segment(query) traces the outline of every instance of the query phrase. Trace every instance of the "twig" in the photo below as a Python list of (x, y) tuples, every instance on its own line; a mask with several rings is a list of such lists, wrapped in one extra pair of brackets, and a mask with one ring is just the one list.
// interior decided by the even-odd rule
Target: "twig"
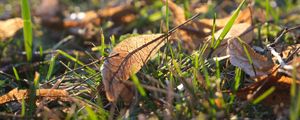
[(282, 36), (291, 31), (298, 29), (300, 29), (300, 25), (297, 25), (297, 26), (290, 28), (285, 27), (284, 29), (279, 36), (275, 39), (273, 43), (272, 43), (268, 45), (273, 47), (281, 41), (279, 40), (283, 37)]
[[(286, 65), (285, 61), (284, 61), (278, 52), (276, 52), (276, 51), (273, 47), (281, 41), (279, 40), (283, 37), (282, 36), (291, 31), (298, 29), (300, 29), (300, 25), (297, 25), (297, 26), (290, 28), (284, 28), (284, 29), (281, 33), (274, 41), (274, 42), (267, 45), (267, 49), (272, 52), (271, 53), (271, 54), (276, 57), (279, 63), (282, 68), (287, 68), (289, 69), (290, 67)], [(296, 53), (298, 50), (297, 48)]]

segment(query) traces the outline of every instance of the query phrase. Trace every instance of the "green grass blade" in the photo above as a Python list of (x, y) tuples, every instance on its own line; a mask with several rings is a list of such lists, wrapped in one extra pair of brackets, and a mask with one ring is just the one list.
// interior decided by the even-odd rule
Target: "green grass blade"
[[(85, 66), (85, 64), (72, 56), (65, 52), (61, 50), (57, 50), (58, 53), (66, 57), (76, 63), (80, 65)], [(89, 71), (89, 72), (93, 73), (97, 72), (91, 68), (87, 66), (86, 66)]]
[(26, 112), (26, 108), (25, 101), (24, 97), (22, 98), (21, 109), (21, 116), (24, 117)]
[(141, 85), (139, 81), (137, 76), (135, 74), (131, 76), (131, 78), (133, 81), (133, 82), (141, 95), (144, 96), (146, 96), (146, 93), (144, 89)]
[(219, 45), (221, 42), (225, 37), (230, 30), (239, 14), (240, 11), (242, 7), (245, 2), (245, 0), (243, 0), (233, 14), (230, 19), (225, 26), (222, 32), (216, 41), (216, 43), (214, 47), (215, 50)]
[(239, 87), (241, 78), (241, 69), (237, 67), (235, 70), (235, 78), (234, 91), (237, 91)]
[(165, 15), (166, 15), (165, 19), (167, 31), (169, 31), (169, 11), (168, 0), (166, 0), (166, 9), (165, 13), (166, 11)]
[(51, 58), (49, 68), (46, 76), (46, 80), (49, 80), (53, 72), (54, 67), (56, 59), (56, 55)]
[(238, 40), (243, 47), (243, 49), (246, 54), (248, 60), (251, 65), (254, 72), (255, 76), (257, 75), (256, 72), (253, 62), (248, 50), (247, 49), (245, 44), (247, 44), (242, 41), (244, 40), (241, 40), (238, 36), (237, 38)]
[(256, 104), (260, 102), (268, 96), (274, 92), (276, 88), (274, 86), (270, 88), (265, 92), (257, 98), (251, 103)]
[(114, 35), (113, 34), (110, 38), (111, 42), (111, 45), (114, 46), (115, 46), (116, 42), (115, 43), (116, 39)]
[(105, 47), (106, 49), (105, 38), (103, 32), (101, 34), (101, 49), (100, 53), (101, 51), (101, 56), (105, 56)]
[(211, 48), (213, 48), (215, 43), (215, 36), (216, 22), (216, 12), (214, 15), (213, 24), (212, 33), (211, 44)]
[(19, 75), (15, 67), (13, 67), (13, 71), (16, 79), (18, 82), (20, 79)]
[(203, 65), (202, 70), (202, 71), (204, 75), (204, 77), (206, 84), (208, 87), (209, 89), (211, 87), (211, 83), (209, 78), (209, 74), (207, 69), (207, 65), (206, 67), (204, 60), (199, 61), (201, 62), (201, 65)]
[(216, 62), (216, 77), (219, 79), (221, 79), (220, 64), (218, 59), (217, 58), (215, 62)]
[(185, 16), (186, 18), (190, 18), (192, 16), (189, 10), (190, 1), (188, 0), (184, 0), (184, 10)]
[(91, 120), (98, 120), (96, 113), (88, 106), (86, 106), (85, 109), (88, 115), (88, 119)]
[(24, 26), (23, 28), (24, 40), (25, 49), (26, 53), (27, 61), (31, 61), (32, 59), (32, 40), (33, 42), (32, 33), (32, 26), (30, 10), (29, 1), (27, 0), (22, 0), (21, 3), (22, 10), (22, 14)]
[(290, 108), (290, 120), (298, 120), (298, 119), (300, 116), (300, 92), (298, 92), (297, 98), (292, 98), (294, 99), (291, 107)]
[(58, 53), (62, 55), (75, 62), (80, 65), (84, 66), (84, 63), (80, 61), (74, 57), (65, 52), (61, 50), (57, 50)]
[(41, 45), (39, 48), (39, 54), (42, 59), (43, 53), (43, 47)]

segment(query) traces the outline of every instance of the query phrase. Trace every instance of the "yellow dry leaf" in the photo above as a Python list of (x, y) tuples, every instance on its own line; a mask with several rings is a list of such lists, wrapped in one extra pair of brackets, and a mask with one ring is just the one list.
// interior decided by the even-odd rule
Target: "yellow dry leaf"
[(110, 57), (104, 62), (102, 72), (102, 76), (105, 89), (107, 97), (109, 101), (116, 101), (119, 96), (123, 101), (128, 102), (132, 99), (133, 93), (130, 86), (126, 85), (123, 81), (128, 80), (130, 76), (134, 74), (139, 71), (142, 67), (165, 43), (165, 41), (161, 39), (154, 42), (146, 46), (146, 44), (155, 39), (161, 36), (163, 34), (152, 34), (148, 35), (140, 35), (128, 38), (124, 40), (118, 44), (113, 49), (112, 53), (110, 53)]
[(0, 41), (8, 38), (14, 36), (14, 35), (19, 29), (23, 28), (23, 20), (20, 18), (12, 18), (14, 19), (9, 19), (5, 21), (0, 21)]
[[(228, 43), (227, 51), (230, 56), (230, 61), (232, 65), (239, 67), (246, 73), (250, 76), (252, 77), (256, 77), (270, 74), (274, 66), (273, 62), (264, 56), (257, 53), (246, 43), (241, 43), (238, 39), (234, 38), (229, 40)], [(246, 53), (247, 52), (248, 52), (251, 60), (252, 60), (253, 64), (254, 65), (251, 65)], [(244, 50), (246, 49), (247, 51)]]
[[(8, 102), (17, 101), (24, 99), (28, 99), (30, 94), (30, 91), (28, 90), (18, 90), (17, 87), (6, 94), (0, 97), (0, 105)], [(64, 90), (54, 89), (37, 89), (36, 92), (36, 96), (39, 97), (43, 97), (52, 99), (57, 98), (65, 99), (65, 98), (69, 97), (69, 96), (68, 92)]]

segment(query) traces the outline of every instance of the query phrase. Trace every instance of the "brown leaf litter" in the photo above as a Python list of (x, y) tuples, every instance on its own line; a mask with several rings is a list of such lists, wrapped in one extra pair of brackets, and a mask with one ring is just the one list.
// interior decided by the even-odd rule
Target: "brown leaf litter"
[(16, 32), (22, 28), (23, 28), (23, 20), (20, 18), (11, 18), (13, 19), (9, 19), (4, 21), (0, 21), (0, 41), (7, 39), (15, 35)]
[[(1, 96), (0, 99), (0, 105), (3, 104), (8, 103), (6, 102), (21, 101), (23, 99), (28, 99), (30, 94), (30, 90), (18, 90), (17, 87), (6, 94)], [(64, 100), (68, 98), (69, 96), (68, 92), (64, 90), (54, 89), (37, 89), (36, 91), (36, 95), (37, 97), (41, 97), (51, 99), (59, 99)]]
[[(206, 41), (205, 40), (204, 38), (210, 34), (213, 24), (213, 19), (202, 19), (198, 21), (194, 21), (190, 23), (185, 27), (181, 28), (178, 33), (179, 33), (179, 39), (183, 40), (183, 46), (190, 51), (191, 51), (197, 48)], [(176, 26), (182, 24), (186, 19), (185, 20), (184, 10), (171, 1), (168, 1), (168, 4), (169, 8), (173, 14), (173, 24)], [(251, 25), (252, 23), (252, 9), (253, 8), (249, 7), (240, 12), (235, 22), (235, 24), (242, 23), (247, 23)], [(218, 19), (216, 19), (216, 30), (220, 29), (224, 27), (231, 16), (229, 16), (224, 18)], [(163, 0), (163, 3), (167, 1)]]
[[(246, 43), (242, 41), (240, 41), (236, 38), (233, 39), (229, 40), (228, 41), (228, 46), (227, 51), (230, 56), (230, 61), (232, 65), (240, 67), (240, 68), (244, 71), (251, 77), (256, 77), (270, 74), (274, 65), (273, 61), (264, 56), (257, 53)], [(249, 60), (248, 59), (245, 49), (246, 49), (249, 54), (251, 58), (249, 58), (253, 61), (253, 65), (251, 65)]]
[[(115, 102), (120, 97), (123, 101), (128, 102), (133, 98), (133, 94), (131, 86), (127, 85), (121, 81), (127, 81), (130, 77), (132, 75), (139, 71), (150, 58), (154, 56), (165, 43), (165, 41), (160, 39), (153, 42), (153, 40), (161, 36), (163, 34), (152, 34), (148, 35), (140, 35), (128, 38), (124, 40), (115, 46), (109, 56), (105, 61), (103, 65), (102, 74), (103, 81), (107, 97), (109, 101)], [(148, 43), (152, 41), (153, 43), (150, 44)]]
[[(232, 65), (239, 67), (247, 74), (251, 77), (256, 78), (258, 82), (255, 82), (248, 86), (238, 91), (237, 94), (238, 97), (243, 100), (247, 100), (251, 101), (258, 97), (264, 93), (272, 87), (276, 87), (274, 91), (262, 101), (264, 104), (270, 106), (282, 104), (287, 105), (290, 103), (290, 89), (293, 82), (294, 81), (298, 87), (300, 83), (298, 80), (293, 80), (293, 77), (283, 73), (279, 71), (279, 65), (273, 64), (272, 60), (268, 59), (264, 56), (257, 53), (247, 44), (243, 43), (236, 39), (232, 39), (228, 41), (229, 47), (226, 49), (230, 56), (230, 61)], [(295, 58), (289, 65), (293, 65), (296, 69), (296, 75), (300, 74), (299, 65), (299, 58)], [(250, 64), (249, 59), (246, 54), (246, 50), (247, 50), (254, 64)]]

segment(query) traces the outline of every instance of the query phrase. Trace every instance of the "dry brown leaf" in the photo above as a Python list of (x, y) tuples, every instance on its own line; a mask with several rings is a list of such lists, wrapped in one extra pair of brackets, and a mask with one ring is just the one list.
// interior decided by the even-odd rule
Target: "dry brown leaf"
[[(258, 81), (242, 89), (237, 92), (237, 97), (243, 100), (249, 100), (249, 101), (253, 100), (258, 97), (264, 93), (272, 87), (275, 87), (275, 91), (274, 91), (262, 101), (264, 105), (270, 106), (277, 105), (281, 104), (282, 103), (286, 105), (289, 105), (290, 101), (290, 88), (293, 81), (293, 78), (290, 77), (282, 74), (283, 73), (279, 73), (277, 67), (279, 66), (275, 66), (272, 68), (274, 71), (273, 73), (268, 75), (269, 76), (260, 77), (259, 76)], [(297, 80), (296, 83), (297, 87), (298, 86), (300, 85), (300, 81)]]
[[(299, 48), (300, 48), (300, 44), (288, 45), (280, 44), (276, 44), (275, 47), (274, 47), (276, 51), (282, 54), (282, 58), (285, 59), (289, 57), (293, 52)], [(300, 52), (298, 52), (294, 55), (296, 56), (300, 56)], [(275, 56), (274, 59), (275, 60), (276, 60)]]
[[(228, 41), (228, 44), (227, 51), (230, 56), (230, 61), (232, 65), (239, 67), (247, 74), (251, 77), (256, 77), (270, 74), (274, 65), (272, 61), (264, 56), (256, 53), (247, 43), (242, 43), (237, 39), (236, 38)], [(247, 56), (245, 49), (247, 50), (253, 62), (253, 65), (251, 65)]]
[(46, 26), (53, 29), (62, 29), (63, 27), (63, 9), (61, 4), (59, 0), (42, 0), (41, 2), (36, 9), (34, 14), (40, 18), (40, 22), (41, 22), (43, 26)]
[[(136, 9), (133, 4), (127, 3), (125, 4), (124, 4), (116, 6), (111, 6), (101, 9), (97, 11), (98, 14), (101, 19), (108, 19), (113, 21), (115, 26), (122, 24), (127, 24), (132, 22), (136, 19), (137, 13), (135, 9)], [(141, 7), (143, 4), (144, 3), (141, 3)]]
[(61, 7), (59, 1), (60, 0), (41, 0), (41, 2), (38, 6), (36, 10), (35, 14), (41, 17), (46, 20), (47, 19), (52, 18), (50, 17), (57, 16), (59, 14), (61, 14)]
[(203, 14), (207, 13), (209, 9), (209, 5), (207, 4), (199, 3), (195, 3), (197, 4), (192, 4), (190, 8), (191, 11), (192, 9), (193, 13), (203, 13)]
[[(252, 42), (254, 33), (253, 34), (253, 30), (251, 30), (251, 25), (247, 23), (240, 23), (238, 24), (234, 24), (223, 40), (221, 42), (219, 46), (215, 49), (211, 55), (212, 57), (218, 56), (218, 57), (227, 55), (226, 51), (228, 44), (227, 45), (228, 40), (233, 39), (237, 37), (240, 37), (245, 43), (249, 43)], [(221, 34), (223, 30), (224, 29), (221, 29), (215, 33), (215, 39), (217, 39)], [(206, 58), (212, 49), (208, 47), (204, 54), (204, 55)], [(212, 36), (210, 36), (205, 39), (207, 39), (206, 42), (207, 43), (210, 45), (212, 41)]]
[[(97, 26), (101, 24), (101, 21), (107, 20), (111, 20), (113, 21), (115, 25), (123, 24), (127, 24), (135, 20), (136, 16), (136, 12), (133, 5), (131, 4), (124, 4), (116, 6), (110, 6), (100, 9), (96, 11), (89, 11), (77, 13), (73, 13), (72, 15), (77, 17), (76, 18), (66, 19), (63, 18), (66, 16), (63, 16), (62, 12), (63, 7), (60, 5), (58, 0), (43, 0), (39, 6), (36, 11), (36, 15), (40, 17), (41, 19), (42, 24), (50, 28), (55, 29), (72, 28), (77, 27), (74, 29), (80, 29), (92, 24), (92, 25)], [(72, 30), (71, 33), (73, 33)]]
[(85, 39), (86, 40), (93, 40), (98, 39), (100, 34), (100, 29), (99, 31), (98, 27), (103, 21), (107, 21), (109, 20), (113, 22), (113, 26), (109, 26), (112, 28), (116, 28), (115, 27), (121, 30), (123, 26), (132, 22), (136, 19), (136, 12), (133, 5), (131, 4), (125, 4), (123, 5), (114, 6), (110, 6), (97, 10), (99, 11), (90, 11), (77, 13), (73, 13), (70, 17), (72, 19), (64, 19), (63, 24), (64, 28), (68, 28), (69, 32), (73, 34), (78, 35)]
[[(169, 0), (168, 1), (168, 5), (169, 9), (172, 11), (174, 18), (173, 17), (173, 22), (175, 26), (178, 26), (184, 23), (186, 20), (185, 16), (184, 11), (181, 7), (178, 6), (173, 2)], [(194, 43), (192, 38), (189, 34), (188, 31), (181, 30), (177, 31), (179, 32), (179, 36), (180, 38), (183, 42), (183, 47), (187, 49), (196, 49), (196, 45)], [(167, 2), (166, 0), (161, 0), (165, 3)]]
[[(17, 87), (6, 94), (0, 97), (0, 105), (5, 103), (15, 101), (19, 101), (23, 99), (28, 99), (29, 95), (30, 95), (30, 91), (28, 90), (18, 90)], [(43, 97), (52, 99), (61, 98), (65, 98), (69, 96), (67, 91), (63, 90), (53, 89), (37, 89), (36, 92), (36, 96), (39, 97)]]
[[(238, 16), (235, 21), (235, 24), (240, 23), (245, 23), (252, 24), (252, 11), (251, 7), (248, 7), (246, 8), (241, 11), (240, 12)], [(223, 28), (230, 19), (231, 18), (231, 14), (230, 16), (228, 16), (224, 18), (221, 18), (215, 20), (217, 29)], [(206, 24), (210, 26), (213, 26), (213, 19), (202, 19), (198, 21), (198, 22)], [(213, 27), (208, 28), (210, 29)]]
[[(205, 41), (203, 38), (210, 34), (213, 25), (213, 19), (203, 19), (199, 21), (194, 21), (188, 24), (187, 23), (187, 27), (180, 28), (179, 33), (179, 38), (184, 41), (183, 42), (183, 47), (191, 51), (195, 49)], [(186, 21), (185, 17), (184, 10), (171, 1), (168, 1), (168, 5), (174, 16), (173, 21), (174, 25), (177, 26), (185, 22)], [(248, 26), (252, 24), (252, 15), (251, 8), (249, 7), (240, 12), (235, 22), (236, 24), (239, 23), (249, 23), (244, 27), (250, 27)], [(228, 16), (228, 17), (216, 20), (217, 24), (216, 28), (217, 30), (223, 28), (226, 24), (230, 18), (232, 16)], [(164, 3), (167, 0), (163, 0)]]
[(23, 28), (23, 20), (20, 18), (12, 18), (14, 19), (9, 19), (5, 21), (0, 21), (0, 41), (1, 41), (10, 37), (14, 36), (14, 35), (19, 29)]
[[(123, 81), (128, 80), (130, 76), (134, 74), (139, 71), (142, 67), (149, 59), (151, 57), (156, 54), (157, 51), (164, 45), (165, 41), (161, 40), (159, 40), (149, 45), (144, 47), (139, 50), (136, 50), (140, 47), (157, 38), (161, 36), (163, 34), (152, 34), (148, 35), (140, 35), (128, 38), (119, 43), (115, 48), (114, 46), (112, 53), (109, 53), (111, 57), (106, 60), (103, 65), (102, 74), (103, 81), (106, 93), (106, 95), (109, 101), (116, 101), (120, 96), (123, 101), (128, 102), (132, 99), (133, 95), (133, 93), (131, 89), (131, 86), (126, 85)], [(136, 51), (133, 53), (131, 52)]]
[(295, 77), (296, 79), (300, 80), (300, 57), (296, 57), (298, 58), (295, 58), (287, 64), (290, 65), (294, 68), (289, 70), (288, 71), (287, 69), (285, 73), (291, 77)]

